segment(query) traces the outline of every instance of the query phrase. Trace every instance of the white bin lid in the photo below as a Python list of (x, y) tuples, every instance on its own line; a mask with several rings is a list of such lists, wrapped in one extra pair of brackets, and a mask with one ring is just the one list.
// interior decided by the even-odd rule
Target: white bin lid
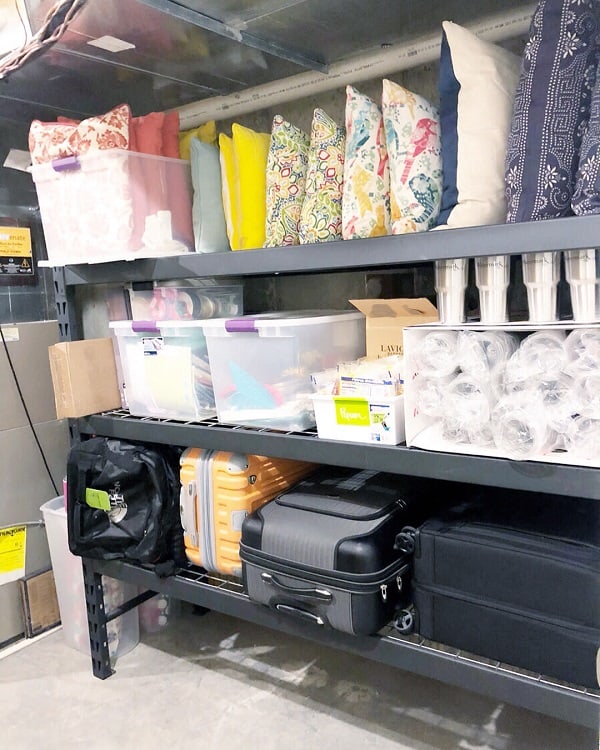
[(365, 316), (361, 313), (356, 311), (318, 310), (301, 310), (297, 311), (284, 311), (241, 316), (234, 318), (222, 319), (211, 319), (200, 321), (204, 329), (206, 336), (220, 336), (235, 333), (253, 332), (258, 334), (271, 333), (277, 329), (313, 325), (321, 325), (335, 322), (339, 320), (364, 320)]

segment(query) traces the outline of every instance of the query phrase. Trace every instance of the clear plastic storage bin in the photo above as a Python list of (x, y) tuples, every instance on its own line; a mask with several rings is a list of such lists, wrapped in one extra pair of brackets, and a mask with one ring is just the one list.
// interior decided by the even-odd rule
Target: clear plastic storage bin
[(109, 324), (116, 336), (123, 379), (124, 396), (130, 412), (136, 416), (146, 416), (184, 420), (198, 420), (216, 415), (212, 381), (202, 321), (115, 321)]
[[(66, 644), (84, 653), (90, 654), (90, 647), (82, 563), (81, 557), (71, 554), (68, 544), (67, 519), (63, 495), (44, 503), (41, 507), (46, 529), (64, 637)], [(139, 621), (137, 609), (135, 608), (106, 624), (110, 657), (115, 659), (125, 654), (134, 648), (139, 641)], [(104, 601), (107, 614), (137, 594), (137, 587), (103, 576)]]
[(247, 425), (254, 425), (285, 430), (303, 430), (315, 425), (310, 373), (331, 367), (342, 361), (355, 359), (365, 355), (365, 319), (361, 312), (297, 311), (271, 313), (225, 320), (203, 321), (214, 384), (217, 414), (220, 422)]
[(191, 207), (191, 178), (189, 161), (148, 155), (117, 149), (89, 152), (81, 157), (73, 156), (32, 167), (32, 175), (36, 185), (49, 262), (52, 266), (182, 254), (194, 250), (194, 242)]
[(158, 285), (152, 289), (142, 290), (128, 290), (133, 320), (194, 320), (212, 318), (237, 316), (243, 314), (243, 285), (211, 286), (168, 286)]

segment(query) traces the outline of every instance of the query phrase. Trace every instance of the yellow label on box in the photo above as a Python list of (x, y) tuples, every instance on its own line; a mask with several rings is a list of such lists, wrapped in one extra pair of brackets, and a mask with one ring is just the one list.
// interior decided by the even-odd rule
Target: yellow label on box
[(0, 530), (0, 584), (6, 583), (17, 580), (25, 575), (26, 537), (26, 526), (15, 526)]
[(25, 258), (31, 258), (32, 254), (31, 232), (29, 228), (23, 227), (12, 227), (0, 226), (0, 256), (5, 256)]
[(357, 398), (352, 398), (334, 397), (336, 413), (336, 420), (339, 425), (362, 426), (369, 426), (370, 422), (369, 403), (367, 399)]

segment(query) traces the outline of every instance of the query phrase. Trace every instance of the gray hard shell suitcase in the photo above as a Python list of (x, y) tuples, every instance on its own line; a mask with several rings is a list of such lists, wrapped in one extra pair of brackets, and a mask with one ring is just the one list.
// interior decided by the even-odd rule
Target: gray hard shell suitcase
[(428, 504), (424, 489), (429, 483), (406, 477), (378, 472), (329, 467), (322, 469), (248, 516), (243, 522), (240, 555), (243, 562), (243, 577), (250, 598), (286, 614), (352, 634), (372, 634), (392, 619), (397, 608), (408, 601), (409, 556), (396, 546), (396, 538), (406, 524), (414, 525), (424, 517)]
[(544, 675), (588, 687), (598, 687), (597, 658), (600, 645), (600, 508), (593, 501), (558, 496), (496, 490), (473, 490), (470, 499), (440, 516), (426, 521), (416, 532), (413, 565), (413, 594), (415, 613), (415, 628), (423, 637)]

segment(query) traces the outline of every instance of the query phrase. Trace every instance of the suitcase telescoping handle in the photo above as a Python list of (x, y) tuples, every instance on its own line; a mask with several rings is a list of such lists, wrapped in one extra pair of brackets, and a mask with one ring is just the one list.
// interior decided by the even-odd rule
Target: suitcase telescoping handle
[(281, 603), (274, 604), (276, 610), (285, 614), (291, 615), (303, 620), (311, 622), (317, 625), (323, 626), (326, 622), (321, 617), (302, 609)]
[(261, 578), (264, 583), (271, 586), (276, 589), (299, 598), (310, 599), (315, 599), (322, 602), (330, 603), (333, 598), (331, 592), (325, 589), (315, 588), (297, 588), (285, 585), (271, 574), (263, 571)]

